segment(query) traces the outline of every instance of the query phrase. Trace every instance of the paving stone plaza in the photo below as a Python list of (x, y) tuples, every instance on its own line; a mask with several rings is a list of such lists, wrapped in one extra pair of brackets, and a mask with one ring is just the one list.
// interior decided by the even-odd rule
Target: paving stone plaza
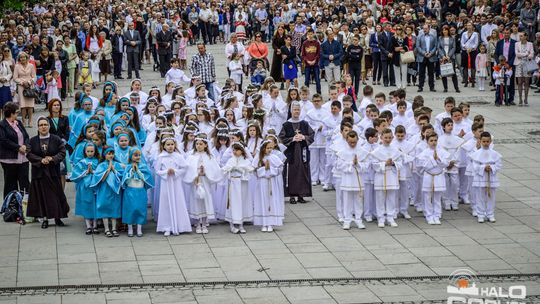
[[(17, 224), (0, 222), (0, 304), (43, 303), (49, 304), (154, 303), (377, 303), (385, 302), (447, 303), (448, 275), (459, 269), (469, 269), (478, 275), (477, 286), (494, 286), (506, 288), (512, 285), (526, 285), (527, 303), (540, 303), (540, 182), (540, 94), (530, 95), (530, 107), (493, 107), (494, 92), (480, 92), (473, 88), (463, 88), (463, 93), (453, 95), (458, 102), (467, 101), (472, 103), (472, 114), (483, 114), (486, 120), (486, 129), (495, 136), (495, 149), (503, 155), (503, 168), (500, 174), (501, 186), (497, 192), (496, 223), (477, 224), (468, 205), (460, 205), (459, 211), (443, 211), (442, 226), (427, 225), (423, 216), (410, 209), (412, 220), (398, 219), (399, 228), (377, 228), (376, 223), (367, 223), (367, 230), (342, 230), (335, 217), (335, 191), (323, 192), (320, 186), (314, 187), (314, 197), (306, 204), (286, 205), (285, 224), (273, 233), (261, 233), (257, 227), (247, 226), (247, 234), (231, 235), (227, 224), (211, 225), (209, 234), (201, 235), (195, 233), (168, 237), (155, 233), (155, 223), (151, 222), (144, 227), (145, 235), (141, 238), (129, 238), (124, 234), (117, 238), (107, 238), (103, 235), (85, 236), (83, 220), (70, 214), (65, 227), (42, 229), (36, 222), (21, 226)], [(441, 82), (436, 82), (438, 93), (424, 92), (425, 104), (434, 109), (434, 115), (442, 111), (445, 94)], [(207, 50), (215, 56), (218, 79), (222, 84), (226, 76), (223, 45), (211, 45)], [(145, 91), (154, 85), (164, 88), (163, 79), (147, 64), (141, 74)], [(73, 211), (74, 195), (73, 183), (68, 183), (65, 191)], [(128, 92), (129, 80), (118, 81), (120, 94)], [(416, 95), (416, 87), (408, 87), (408, 100)], [(375, 91), (388, 93), (390, 88), (376, 86)], [(189, 56), (195, 52), (195, 47), (189, 47)], [(47, 289), (35, 288), (41, 286), (59, 286)], [(323, 93), (328, 85), (323, 81)], [(94, 95), (102, 96), (98, 88)], [(499, 275), (490, 278), (481, 275)]]

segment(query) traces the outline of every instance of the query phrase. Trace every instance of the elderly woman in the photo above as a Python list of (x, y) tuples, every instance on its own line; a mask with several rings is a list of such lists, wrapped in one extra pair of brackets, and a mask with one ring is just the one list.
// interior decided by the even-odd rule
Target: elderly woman
[(70, 209), (62, 187), (61, 180), (60, 165), (64, 160), (67, 151), (61, 138), (50, 133), (50, 127), (49, 120), (44, 117), (40, 117), (37, 122), (38, 126), (38, 135), (30, 139), (27, 157), (32, 164), (32, 177), (28, 202), (27, 216), (44, 218), (41, 227), (44, 229), (48, 228), (48, 219), (54, 218), (56, 226), (65, 226), (61, 219), (66, 218)]
[(111, 41), (106, 38), (106, 33), (104, 32), (100, 32), (100, 36), (103, 42), (101, 50), (100, 63), (99, 61), (100, 71), (101, 75), (100, 82), (107, 82), (107, 78), (109, 74), (111, 74), (112, 47)]
[(13, 190), (27, 191), (29, 183), (28, 178), (29, 168), (29, 164), (26, 156), (27, 148), (25, 144), (28, 141), (29, 137), (22, 123), (17, 118), (18, 108), (17, 103), (9, 102), (4, 105), (3, 109), (5, 117), (0, 123), (0, 162), (3, 168), (4, 180), (3, 197)]
[(33, 88), (36, 77), (36, 71), (33, 65), (29, 64), (29, 55), (25, 52), (20, 52), (18, 57), (18, 61), (14, 69), (13, 75), (13, 79), (17, 86), (17, 92), (19, 103), (21, 109), (22, 115), (22, 121), (23, 125), (27, 127), (31, 127), (33, 111), (35, 104), (35, 96), (24, 96), (24, 90), (28, 88)]

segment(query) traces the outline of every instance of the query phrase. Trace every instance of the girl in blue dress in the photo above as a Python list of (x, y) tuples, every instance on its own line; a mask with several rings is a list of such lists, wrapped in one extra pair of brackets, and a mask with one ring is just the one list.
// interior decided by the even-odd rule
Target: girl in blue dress
[[(114, 147), (105, 147), (103, 150), (103, 154), (104, 160), (99, 164), (94, 172), (90, 187), (96, 190), (96, 218), (103, 219), (103, 223), (105, 228), (105, 235), (108, 237), (118, 237), (119, 235), (116, 229), (116, 225), (117, 219), (121, 217), (121, 196), (120, 192), (123, 169), (119, 162), (115, 158)], [(112, 228), (112, 232), (110, 231), (109, 224), (109, 219), (111, 219)]]
[(76, 193), (75, 214), (84, 218), (86, 225), (86, 235), (95, 234), (100, 234), (97, 228), (96, 213), (96, 195), (94, 189), (90, 188), (93, 175), (99, 163), (97, 151), (97, 147), (91, 142), (86, 141), (80, 145), (84, 145), (84, 157), (73, 167), (71, 179), (76, 185)]
[(147, 165), (142, 160), (142, 153), (140, 149), (136, 147), (129, 149), (129, 163), (125, 169), (122, 181), (123, 194), (122, 195), (123, 200), (122, 209), (122, 222), (128, 225), (128, 237), (133, 237), (133, 225), (137, 224), (137, 236), (140, 237), (143, 235), (142, 230), (142, 225), (146, 224), (147, 220), (147, 204), (148, 200), (147, 195), (147, 190), (153, 187), (153, 177)]
[(295, 87), (298, 87), (297, 79), (298, 75), (298, 70), (296, 60), (297, 53), (295, 47), (291, 44), (292, 38), (289, 34), (285, 38), (285, 45), (281, 47), (281, 53), (283, 68), (283, 73), (286, 84), (287, 90), (290, 86), (290, 82), (293, 81)]

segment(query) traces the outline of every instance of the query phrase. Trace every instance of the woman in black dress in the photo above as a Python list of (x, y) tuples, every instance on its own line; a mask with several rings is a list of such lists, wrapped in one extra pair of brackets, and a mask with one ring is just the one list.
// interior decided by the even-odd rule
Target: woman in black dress
[(274, 51), (272, 61), (270, 75), (275, 81), (276, 83), (279, 82), (281, 83), (281, 89), (284, 89), (283, 79), (282, 62), (281, 53), (281, 49), (285, 44), (285, 29), (281, 23), (277, 28), (276, 32), (272, 40), (272, 46)]
[(38, 126), (38, 135), (30, 139), (27, 157), (32, 165), (32, 177), (28, 202), (27, 215), (31, 217), (39, 217), (43, 218), (42, 229), (48, 228), (48, 219), (54, 218), (56, 226), (65, 226), (61, 219), (68, 217), (69, 207), (61, 184), (60, 163), (64, 161), (66, 150), (63, 142), (61, 138), (50, 133), (50, 126), (48, 118), (40, 117), (37, 122)]
[[(49, 116), (47, 117), (49, 121), (50, 129), (50, 133), (55, 135), (61, 138), (65, 145), (68, 141), (70, 133), (69, 118), (62, 113), (63, 109), (61, 101), (58, 99), (51, 99), (48, 105)], [(65, 186), (67, 171), (67, 161), (68, 157), (67, 156), (62, 165), (60, 165), (61, 169), (61, 178), (63, 189)]]

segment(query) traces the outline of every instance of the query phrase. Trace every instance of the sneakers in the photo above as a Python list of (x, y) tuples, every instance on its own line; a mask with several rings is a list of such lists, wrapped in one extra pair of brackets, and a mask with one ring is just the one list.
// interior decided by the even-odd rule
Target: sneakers
[(458, 211), (459, 209), (458, 205), (454, 205), (456, 206), (452, 206), (452, 210), (454, 211)]
[(342, 228), (344, 230), (349, 230), (350, 228), (350, 224), (352, 223), (348, 222), (344, 222)]
[(207, 227), (205, 226), (202, 227), (202, 232), (203, 234), (207, 234), (209, 232)]
[(355, 223), (358, 229), (365, 229), (365, 225), (363, 224), (361, 220), (355, 220)]
[(451, 211), (452, 210), (451, 206), (445, 206), (444, 209), (446, 211)]
[(267, 231), (268, 232), (273, 232), (274, 231), (272, 226), (268, 226)]
[(165, 231), (164, 233), (164, 237), (165, 235), (166, 237), (170, 236), (170, 231)]
[(239, 228), (239, 232), (242, 234), (245, 234), (246, 232), (245, 228), (242, 226)]
[(484, 221), (485, 221), (483, 217), (478, 217), (478, 223), (484, 223)]
[(372, 222), (373, 220), (371, 216), (366, 216), (365, 218), (366, 222)]
[(476, 211), (472, 211), (472, 215), (473, 217), (477, 217), (477, 212)]
[(267, 226), (263, 226), (261, 229), (261, 232), (268, 232), (268, 227)]
[(441, 223), (439, 219), (437, 218), (436, 217), (433, 221), (435, 225), (441, 225)]
[(427, 219), (427, 223), (430, 225), (434, 225), (435, 224), (433, 220), (431, 219)]
[(385, 227), (385, 223), (383, 222), (379, 222), (378, 225), (379, 228), (384, 228)]
[(328, 184), (324, 184), (322, 188), (324, 192), (328, 191), (329, 189), (329, 185)]
[(489, 217), (489, 222), (493, 223), (497, 221), (496, 220), (494, 217)]
[(235, 227), (231, 227), (231, 233), (235, 234), (239, 233), (240, 230), (239, 229)]
[(411, 216), (407, 213), (402, 213), (403, 217), (406, 219), (411, 219)]
[(344, 224), (344, 219), (342, 218), (338, 218), (338, 222), (342, 224), (343, 222)]
[(393, 227), (398, 227), (398, 225), (395, 221), (391, 220), (393, 221), (390, 221), (390, 226)]
[(198, 234), (202, 234), (203, 233), (202, 230), (202, 226), (200, 225), (198, 225), (196, 229), (196, 233)]
[(417, 213), (423, 213), (423, 208), (419, 207), (417, 207), (416, 210)]

